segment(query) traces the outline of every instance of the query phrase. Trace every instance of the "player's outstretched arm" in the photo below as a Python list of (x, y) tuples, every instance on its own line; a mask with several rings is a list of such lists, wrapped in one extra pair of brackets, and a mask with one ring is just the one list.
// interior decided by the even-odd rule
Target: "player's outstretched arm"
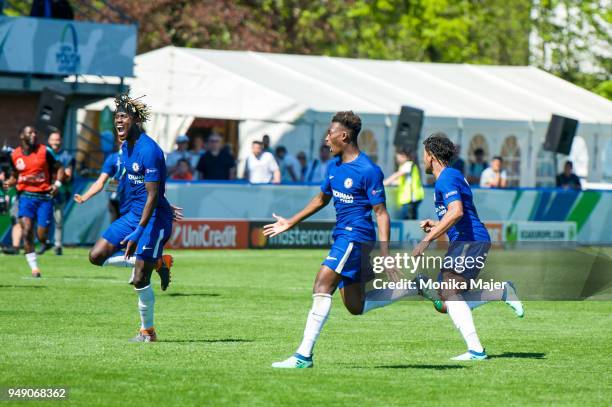
[(278, 235), (291, 228), (305, 219), (311, 216), (327, 205), (331, 199), (331, 196), (321, 192), (316, 196), (299, 212), (290, 218), (286, 219), (275, 214), (272, 215), (277, 221), (272, 224), (264, 225), (264, 236), (271, 237)]
[(103, 189), (105, 184), (109, 177), (109, 175), (105, 173), (101, 173), (98, 178), (83, 195), (75, 194), (73, 199), (80, 204), (85, 202), (92, 197), (99, 193)]
[(463, 217), (463, 205), (460, 200), (456, 200), (449, 203), (448, 206), (447, 211), (439, 222), (435, 224), (419, 244), (414, 248), (412, 255), (415, 256), (419, 256), (423, 254), (431, 242), (445, 233)]

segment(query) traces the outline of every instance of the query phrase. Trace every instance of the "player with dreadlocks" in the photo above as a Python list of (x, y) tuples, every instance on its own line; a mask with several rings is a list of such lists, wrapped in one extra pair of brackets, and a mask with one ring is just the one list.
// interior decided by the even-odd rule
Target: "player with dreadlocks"
[(473, 201), (472, 192), (468, 183), (459, 171), (450, 167), (450, 162), (455, 153), (455, 145), (442, 133), (435, 133), (424, 141), (424, 161), (426, 173), (433, 175), (436, 180), (434, 190), (434, 203), (438, 221), (427, 219), (419, 225), (426, 234), (420, 243), (415, 248), (412, 253), (414, 257), (423, 255), (430, 243), (446, 233), (449, 240), (449, 248), (444, 258), (453, 260), (450, 264), (456, 266), (442, 269), (438, 277), (439, 282), (443, 283), (445, 288), (440, 290), (441, 301), (434, 299), (435, 307), (441, 312), (447, 312), (466, 342), (467, 352), (452, 359), (455, 360), (482, 360), (488, 357), (481, 344), (474, 325), (471, 310), (490, 301), (503, 301), (512, 308), (518, 317), (523, 317), (524, 313), (522, 304), (518, 299), (512, 282), (505, 282), (502, 289), (482, 290), (467, 290), (462, 288), (477, 278), (484, 265), (491, 242), (487, 229), (480, 220)]
[(157, 270), (162, 281), (162, 290), (166, 289), (170, 281), (170, 268), (172, 264), (172, 256), (162, 255), (164, 246), (171, 234), (173, 217), (173, 211), (165, 197), (166, 167), (163, 152), (154, 140), (145, 133), (142, 127), (149, 117), (148, 107), (138, 99), (134, 99), (123, 93), (115, 99), (114, 130), (119, 140), (122, 144), (120, 152), (121, 162), (120, 166), (124, 169), (126, 196), (128, 202), (129, 210), (110, 225), (88, 254), (90, 261), (93, 265), (106, 266), (134, 267), (132, 283), (138, 296), (138, 305), (141, 321), (140, 332), (130, 341), (137, 342), (152, 342), (157, 340), (154, 324), (154, 294), (150, 281), (153, 270)]

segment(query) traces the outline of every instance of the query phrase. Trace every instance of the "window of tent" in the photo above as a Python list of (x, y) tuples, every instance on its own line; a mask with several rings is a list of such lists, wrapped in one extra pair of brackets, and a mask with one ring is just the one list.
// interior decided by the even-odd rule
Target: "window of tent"
[(469, 144), (468, 155), (468, 159), (472, 162), (475, 160), (474, 153), (480, 147), (484, 152), (484, 160), (488, 162), (490, 158), (489, 152), (489, 148), (488, 144), (484, 135), (480, 134), (475, 134), (471, 139)]
[[(587, 146), (585, 141), (583, 137), (579, 136), (575, 136), (573, 140), (572, 145), (568, 159), (573, 162), (573, 168), (574, 172), (578, 177), (583, 178), (588, 177), (589, 161), (589, 155)], [(562, 162), (565, 163), (565, 160)]]
[(378, 163), (378, 143), (375, 135), (373, 131), (369, 129), (365, 129), (360, 133), (359, 138), (359, 145), (362, 150), (367, 154), (374, 163)]
[(550, 151), (544, 150), (544, 145), (542, 144), (538, 152), (536, 162), (536, 187), (554, 187), (555, 185), (556, 170), (554, 164), (554, 153)]
[(521, 159), (520, 148), (517, 137), (514, 135), (510, 135), (505, 138), (501, 151), (501, 155), (503, 159), (503, 168), (507, 171), (508, 187), (518, 187), (520, 182), (520, 171)]
[(471, 139), (469, 143), (467, 154), (468, 161), (466, 164), (466, 178), (470, 184), (479, 184), (480, 176), (479, 174), (472, 175), (471, 164), (476, 161), (475, 155), (475, 151), (479, 149), (483, 149), (483, 157), (484, 161), (488, 163), (491, 157), (490, 148), (485, 136), (483, 134), (477, 133)]

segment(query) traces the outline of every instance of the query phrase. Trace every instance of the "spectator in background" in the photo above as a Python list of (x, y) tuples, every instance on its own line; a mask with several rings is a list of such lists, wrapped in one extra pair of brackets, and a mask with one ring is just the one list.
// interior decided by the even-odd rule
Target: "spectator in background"
[(284, 146), (278, 146), (276, 149), (276, 158), (280, 169), (282, 182), (298, 182), (300, 179), (300, 166), (298, 161), (293, 155), (289, 154)]
[(461, 172), (462, 175), (465, 175), (465, 164), (464, 160), (460, 158), (461, 149), (461, 145), (455, 144), (455, 154), (452, 162), (450, 166), (450, 167), (455, 169)]
[(398, 185), (397, 198), (398, 205), (401, 209), (401, 218), (405, 220), (411, 220), (418, 219), (417, 212), (419, 205), (424, 198), (424, 189), (422, 184), (420, 170), (418, 166), (416, 158), (408, 148), (400, 148), (396, 153), (396, 161), (398, 165), (398, 170), (386, 179), (384, 181), (384, 185)]
[[(191, 168), (196, 169), (200, 160), (206, 151), (206, 143), (202, 135), (196, 135), (192, 137), (192, 148), (190, 152), (191, 157), (190, 162)], [(216, 133), (212, 133), (212, 135), (216, 135)]]
[(233, 180), (236, 176), (236, 163), (234, 158), (230, 152), (223, 145), (223, 139), (219, 134), (213, 133), (208, 140), (208, 149), (200, 159), (196, 167), (199, 175), (199, 179), (208, 180)]
[(190, 161), (182, 157), (178, 162), (175, 169), (172, 174), (170, 178), (173, 180), (192, 181), (193, 179), (193, 175), (191, 171)]
[(487, 188), (507, 188), (507, 175), (506, 171), (502, 169), (503, 162), (501, 156), (496, 156), (492, 158), (491, 166), (482, 171), (480, 182), (480, 187)]
[(47, 142), (50, 150), (54, 156), (55, 160), (59, 162), (64, 167), (64, 180), (57, 194), (54, 199), (54, 211), (53, 213), (55, 225), (54, 238), (54, 250), (56, 255), (63, 255), (62, 243), (63, 235), (63, 223), (65, 206), (71, 200), (72, 194), (71, 186), (76, 165), (76, 161), (73, 155), (62, 148), (62, 137), (60, 131), (54, 131), (50, 133)]
[(189, 143), (189, 137), (186, 135), (179, 135), (176, 140), (177, 149), (168, 154), (166, 158), (166, 163), (168, 174), (171, 176), (175, 170), (179, 160), (184, 159), (191, 161), (191, 153), (188, 149)]
[(327, 168), (331, 158), (330, 149), (325, 145), (321, 145), (319, 151), (319, 158), (312, 161), (306, 173), (305, 182), (311, 183), (315, 183), (319, 184), (325, 179), (327, 172)]
[(581, 183), (579, 178), (573, 171), (573, 163), (569, 160), (565, 162), (565, 163), (563, 172), (556, 176), (556, 186), (560, 188), (566, 189), (581, 190)]
[(259, 141), (254, 141), (252, 144), (252, 154), (247, 158), (245, 172), (245, 179), (254, 184), (271, 183), (277, 184), (281, 182), (281, 177), (279, 167), (273, 155), (269, 152), (264, 151), (263, 142)]
[(304, 182), (308, 168), (309, 164), (306, 155), (304, 151), (299, 151), (296, 157), (299, 163), (300, 167), (300, 177), (299, 182)]
[(481, 176), (483, 171), (488, 167), (488, 163), (484, 159), (484, 150), (481, 148), (477, 148), (474, 152), (474, 161), (470, 161), (467, 177), (468, 183), (472, 185), (480, 183)]
[(266, 152), (273, 153), (271, 148), (270, 145), (270, 136), (266, 134), (265, 134), (262, 139), (263, 147), (263, 151)]

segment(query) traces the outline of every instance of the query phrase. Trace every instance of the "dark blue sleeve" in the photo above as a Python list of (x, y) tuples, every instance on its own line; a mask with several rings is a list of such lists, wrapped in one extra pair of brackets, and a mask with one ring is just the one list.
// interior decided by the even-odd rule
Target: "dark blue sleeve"
[(446, 207), (453, 201), (461, 200), (461, 189), (463, 180), (461, 180), (457, 177), (444, 177), (438, 180), (436, 184), (436, 188), (440, 193)]
[(117, 156), (115, 152), (114, 154), (110, 154), (106, 159), (103, 164), (101, 172), (109, 175), (109, 177), (114, 177), (115, 173), (116, 175), (117, 169), (116, 163), (117, 161)]
[(366, 172), (364, 176), (364, 183), (366, 191), (367, 196), (369, 201), (372, 206), (380, 204), (385, 203), (386, 199), (385, 191), (383, 183), (384, 177), (382, 171), (377, 166)]
[(164, 166), (164, 157), (161, 149), (157, 148), (158, 149), (152, 149), (143, 152), (143, 164), (145, 172), (144, 181), (147, 182), (160, 182)]

